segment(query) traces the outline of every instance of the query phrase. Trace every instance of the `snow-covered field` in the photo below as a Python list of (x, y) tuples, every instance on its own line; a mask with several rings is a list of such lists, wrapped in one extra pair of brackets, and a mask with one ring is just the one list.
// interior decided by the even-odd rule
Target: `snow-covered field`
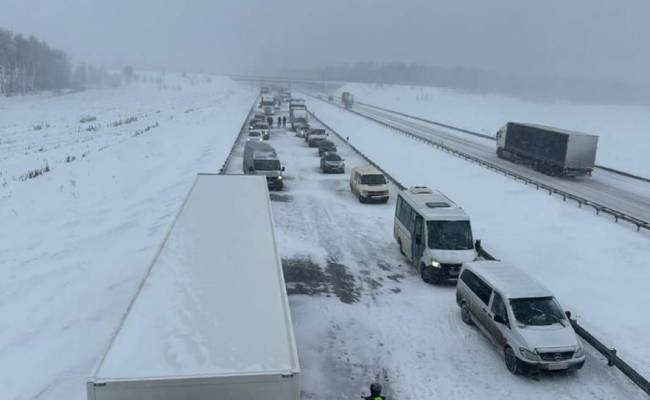
[(350, 113), (345, 113), (333, 106), (317, 100), (308, 100), (308, 107), (328, 124), (345, 136), (349, 136), (351, 142), (407, 186), (424, 185), (442, 190), (465, 209), (471, 216), (476, 238), (482, 239), (485, 246), (498, 257), (520, 266), (552, 289), (566, 308), (572, 310), (582, 324), (606, 343), (617, 348), (622, 356), (646, 375), (650, 375), (650, 341), (650, 319), (647, 315), (647, 306), (650, 302), (650, 293), (647, 289), (650, 273), (647, 262), (650, 258), (649, 236), (595, 215), (591, 210), (581, 209), (476, 165), (454, 157)]
[(434, 87), (358, 84), (354, 83), (343, 86), (337, 93), (348, 91), (354, 94), (356, 100), (459, 127), (494, 136), (495, 132), (508, 121), (538, 123), (600, 135), (597, 163), (648, 177), (650, 173), (650, 164), (647, 156), (650, 152), (650, 106), (641, 106), (604, 104), (600, 105), (571, 103), (562, 101), (554, 102), (537, 102), (494, 94), (478, 94)]
[[(0, 99), (0, 282), (0, 399), (85, 399), (85, 380), (111, 336), (153, 257), (197, 172), (216, 172), (223, 162), (257, 93), (225, 78), (150, 73), (142, 80), (121, 88), (93, 90), (62, 96), (48, 94)], [(28, 179), (29, 171), (42, 170), (42, 175)]]

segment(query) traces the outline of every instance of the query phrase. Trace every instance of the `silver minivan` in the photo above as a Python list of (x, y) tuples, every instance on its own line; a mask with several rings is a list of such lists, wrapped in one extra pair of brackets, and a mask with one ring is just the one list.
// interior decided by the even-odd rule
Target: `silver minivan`
[(561, 306), (550, 291), (520, 270), (506, 263), (499, 261), (474, 261), (463, 265), (457, 285), (456, 300), (461, 310), (461, 319), (467, 324), (475, 324), (495, 345), (504, 356), (506, 366), (511, 373), (515, 374), (543, 370), (576, 370), (582, 368), (585, 361), (584, 350)]

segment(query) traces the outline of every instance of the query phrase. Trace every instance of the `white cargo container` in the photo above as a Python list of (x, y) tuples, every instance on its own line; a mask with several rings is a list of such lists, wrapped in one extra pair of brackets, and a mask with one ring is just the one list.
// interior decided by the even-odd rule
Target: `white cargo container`
[(282, 270), (276, 247), (269, 197), (265, 178), (260, 176), (201, 175), (197, 178), (175, 221), (113, 339), (87, 383), (88, 400), (187, 400), (241, 399), (298, 400), (300, 396), (298, 360)]

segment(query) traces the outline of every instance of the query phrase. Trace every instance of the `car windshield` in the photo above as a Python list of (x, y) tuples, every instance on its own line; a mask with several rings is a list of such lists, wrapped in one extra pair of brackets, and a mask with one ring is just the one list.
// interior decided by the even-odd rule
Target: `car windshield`
[(252, 137), (258, 137), (262, 134), (258, 131), (251, 131), (250, 133), (249, 131), (249, 136)]
[(334, 143), (329, 142), (325, 141), (322, 141), (320, 145), (321, 148), (333, 148), (335, 147)]
[(427, 221), (428, 235), (428, 245), (430, 249), (451, 250), (468, 250), (473, 248), (473, 242), (471, 229), (469, 221)]
[(387, 183), (385, 178), (383, 175), (379, 174), (374, 174), (370, 175), (363, 175), (361, 178), (361, 183), (367, 185), (382, 185)]
[(510, 304), (516, 320), (523, 325), (536, 326), (541, 326), (552, 325), (558, 323), (564, 326), (565, 320), (561, 309), (554, 297), (542, 297), (538, 298), (530, 298), (510, 299)]
[(341, 161), (341, 160), (340, 156), (334, 154), (330, 154), (330, 155), (325, 156), (325, 160), (328, 161)]
[(279, 160), (255, 160), (254, 162), (255, 170), (262, 171), (280, 170), (281, 166)]
[(255, 124), (254, 128), (257, 129), (268, 129), (268, 125), (266, 124)]

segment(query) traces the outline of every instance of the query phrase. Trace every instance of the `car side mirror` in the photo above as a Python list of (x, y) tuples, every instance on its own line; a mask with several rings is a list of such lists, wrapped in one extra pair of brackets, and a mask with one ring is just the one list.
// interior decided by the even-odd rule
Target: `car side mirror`
[(255, 169), (251, 166), (249, 166), (248, 170), (250, 171), (248, 172), (253, 172), (254, 170)]
[(285, 166), (282, 166), (281, 168), (281, 172), (282, 170), (284, 173), (285, 169)]
[(572, 315), (571, 311), (565, 311), (565, 313), (566, 317), (570, 320), (572, 316)]
[(494, 317), (493, 316), (495, 322), (500, 323), (506, 325), (508, 324), (508, 321), (502, 316), (498, 314), (495, 314)]
[(476, 250), (481, 249), (481, 240), (479, 239), (478, 238), (475, 242), (475, 248)]

